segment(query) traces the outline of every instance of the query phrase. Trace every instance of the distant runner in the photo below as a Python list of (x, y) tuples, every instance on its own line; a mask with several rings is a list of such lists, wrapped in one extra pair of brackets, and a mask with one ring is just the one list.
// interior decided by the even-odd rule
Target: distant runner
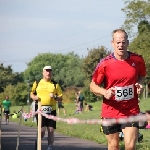
[(5, 100), (3, 100), (2, 105), (3, 105), (5, 118), (6, 124), (10, 123), (9, 122), (9, 116), (10, 112), (11, 100), (10, 102), (8, 95), (7, 97), (6, 95)]

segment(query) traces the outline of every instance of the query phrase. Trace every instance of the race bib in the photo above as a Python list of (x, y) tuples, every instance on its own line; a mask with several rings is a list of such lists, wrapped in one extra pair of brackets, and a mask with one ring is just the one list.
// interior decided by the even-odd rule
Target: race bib
[(52, 109), (52, 107), (50, 106), (42, 106), (41, 109), (42, 109), (42, 113), (48, 114), (51, 113)]
[(119, 101), (124, 100), (129, 100), (133, 98), (134, 96), (134, 86), (132, 85), (128, 85), (130, 86), (118, 87), (114, 87), (116, 88), (115, 93), (115, 100)]

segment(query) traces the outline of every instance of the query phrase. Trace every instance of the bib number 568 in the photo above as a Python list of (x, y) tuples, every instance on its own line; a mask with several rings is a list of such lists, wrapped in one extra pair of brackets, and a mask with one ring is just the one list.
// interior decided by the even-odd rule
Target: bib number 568
[(120, 87), (116, 87), (115, 96), (115, 100), (129, 100), (133, 98), (134, 96), (134, 89), (133, 85), (128, 85), (130, 86)]

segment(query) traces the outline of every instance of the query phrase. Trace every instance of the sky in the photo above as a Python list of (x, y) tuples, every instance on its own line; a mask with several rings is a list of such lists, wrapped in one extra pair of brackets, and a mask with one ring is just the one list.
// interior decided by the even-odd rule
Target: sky
[(86, 56), (88, 53), (87, 49), (91, 49), (96, 48), (103, 46), (109, 50), (113, 50), (111, 46), (111, 34), (113, 30), (119, 28), (123, 25), (125, 18), (125, 14), (120, 10), (125, 7), (123, 0), (0, 0), (0, 65), (2, 62), (6, 68), (9, 65), (11, 65), (14, 72), (23, 72), (27, 67), (27, 63), (29, 62), (37, 56), (42, 53), (59, 53), (66, 54), (73, 51), (80, 56)]

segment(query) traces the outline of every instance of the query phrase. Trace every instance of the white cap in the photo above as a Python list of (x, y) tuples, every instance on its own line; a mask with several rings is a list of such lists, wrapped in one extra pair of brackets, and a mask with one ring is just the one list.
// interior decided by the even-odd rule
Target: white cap
[(50, 66), (46, 66), (42, 69), (45, 70), (47, 69), (52, 70), (52, 67)]

